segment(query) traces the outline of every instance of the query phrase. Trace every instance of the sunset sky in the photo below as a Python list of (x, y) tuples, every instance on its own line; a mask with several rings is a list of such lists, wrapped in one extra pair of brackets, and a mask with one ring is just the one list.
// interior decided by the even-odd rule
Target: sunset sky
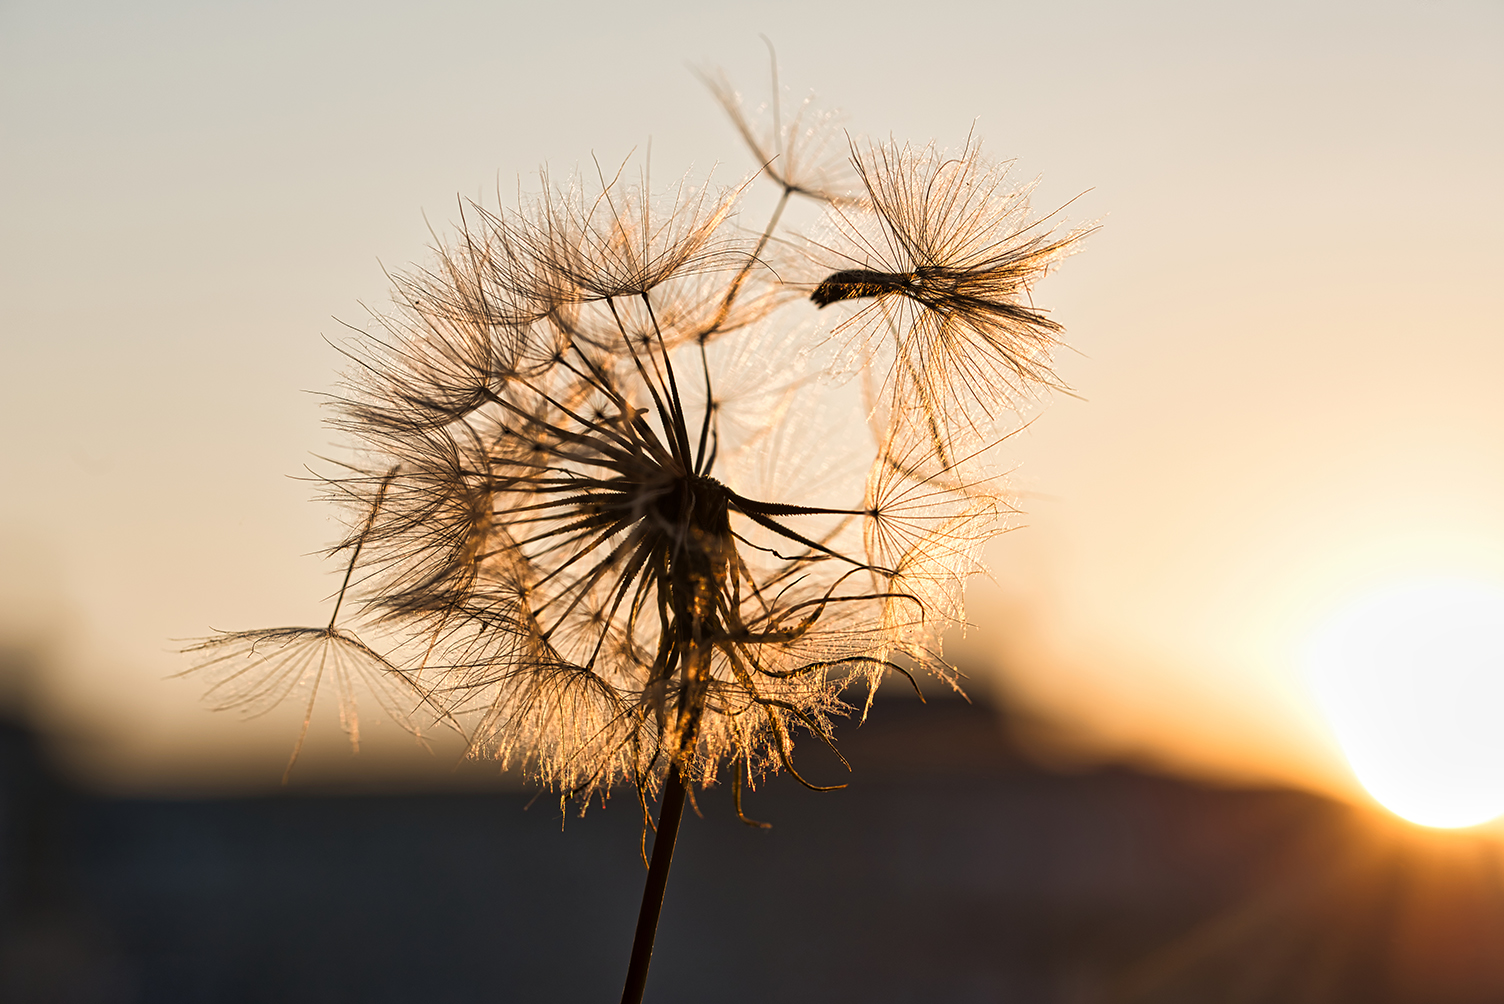
[[(0, 645), (17, 654), (0, 686), (28, 706), (75, 761), (115, 785), (275, 784), (297, 729), (297, 708), (251, 724), (204, 711), (174, 642), (218, 629), (319, 621), (333, 572), (314, 555), (339, 535), (333, 511), (312, 503), (303, 465), (340, 447), (323, 424), (318, 394), (333, 390), (341, 358), (327, 342), (387, 302), (387, 269), (419, 262), (456, 217), (456, 197), (514, 190), (544, 163), (558, 170), (650, 148), (655, 177), (693, 171), (733, 185), (754, 165), (690, 67), (722, 66), (754, 105), (768, 91), (765, 34), (775, 43), (788, 93), (843, 109), (851, 134), (961, 146), (973, 127), (991, 156), (1015, 159), (1018, 181), (1041, 177), (1033, 204), (1102, 228), (1033, 294), (1068, 331), (1057, 370), (1081, 397), (1059, 396), (1010, 447), (1026, 525), (989, 551), (995, 578), (970, 594), (975, 630), (951, 648), (976, 685), (1045, 721), (1040, 747), (1064, 759), (1124, 754), (1212, 777), (1290, 781), (1344, 793), (1356, 787), (1301, 674), (1302, 647), (1332, 613), (1363, 592), (1418, 576), (1458, 576), (1504, 585), (1504, 328), (1498, 298), (1504, 267), (1504, 5), (1482, 3), (1058, 4), (809, 5), (571, 4), (145, 3), (128, 5), (9, 2), (0, 7), (0, 410), (7, 474), (0, 498)], [(331, 708), (309, 757), (339, 762)]]

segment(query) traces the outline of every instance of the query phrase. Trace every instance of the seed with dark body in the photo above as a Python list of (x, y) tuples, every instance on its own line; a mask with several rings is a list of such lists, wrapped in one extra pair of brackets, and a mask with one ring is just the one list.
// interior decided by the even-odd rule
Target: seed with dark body
[(866, 270), (843, 270), (830, 275), (815, 288), (810, 298), (819, 307), (843, 300), (880, 296), (887, 293), (911, 293), (914, 276), (910, 273), (894, 273)]

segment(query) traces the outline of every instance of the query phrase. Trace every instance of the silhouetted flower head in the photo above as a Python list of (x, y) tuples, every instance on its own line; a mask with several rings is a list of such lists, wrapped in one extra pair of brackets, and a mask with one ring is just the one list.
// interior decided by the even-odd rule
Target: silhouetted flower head
[[(224, 633), (194, 646), (217, 703), (256, 711), (333, 671), (345, 708), (348, 682), (363, 675), (397, 718), (427, 717), (465, 732), (473, 754), (520, 765), (563, 792), (587, 795), (624, 780), (649, 793), (670, 770), (707, 784), (729, 765), (735, 784), (784, 768), (800, 733), (833, 743), (831, 721), (891, 672), (929, 671), (954, 684), (940, 651), (941, 632), (963, 619), (962, 584), (1012, 511), (990, 462), (997, 442), (959, 436), (951, 408), (992, 416), (1028, 381), (1050, 383), (1047, 349), (1059, 327), (1019, 297), (1072, 243), (1029, 227), (1025, 196), (1003, 188), (1000, 170), (904, 148), (874, 147), (854, 159), (872, 206), (835, 203), (837, 241), (802, 248), (805, 259), (839, 264), (813, 287), (817, 305), (858, 302), (844, 329), (873, 361), (892, 339), (887, 376), (850, 382), (822, 379), (840, 364), (814, 332), (803, 287), (768, 268), (763, 256), (791, 194), (819, 192), (798, 179), (792, 139), (785, 139), (786, 161), (769, 172), (783, 193), (760, 238), (735, 229), (736, 195), (683, 181), (663, 194), (614, 176), (541, 187), (509, 208), (462, 204), (458, 234), (436, 248), (431, 265), (395, 276), (394, 309), (343, 347), (351, 362), (333, 424), (353, 439), (358, 458), (326, 487), (352, 514), (350, 536), (332, 552), (346, 559), (344, 584), (327, 627)], [(717, 89), (750, 143), (750, 127)]]

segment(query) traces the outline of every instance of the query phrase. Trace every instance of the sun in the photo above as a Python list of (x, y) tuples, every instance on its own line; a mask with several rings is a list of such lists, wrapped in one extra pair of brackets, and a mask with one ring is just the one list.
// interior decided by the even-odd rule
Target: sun
[(1413, 580), (1361, 597), (1337, 612), (1312, 638), (1306, 652), (1308, 676), (1318, 699), (1358, 779), (1381, 804), (1402, 817), (1425, 826), (1453, 828), (1477, 825), (1504, 814), (1504, 587), (1469, 579)]

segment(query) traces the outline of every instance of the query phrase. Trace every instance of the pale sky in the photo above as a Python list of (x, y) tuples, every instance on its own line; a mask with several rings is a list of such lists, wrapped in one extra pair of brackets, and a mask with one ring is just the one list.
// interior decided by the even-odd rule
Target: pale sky
[[(754, 102), (767, 90), (764, 33), (776, 43), (786, 87), (845, 110), (852, 133), (960, 146), (971, 128), (1025, 180), (1041, 175), (1034, 203), (1103, 228), (1034, 294), (1069, 331), (1058, 370), (1085, 400), (1059, 397), (1012, 446), (1028, 524), (991, 550), (997, 582), (973, 590), (976, 631), (956, 650), (977, 677), (1082, 741), (1215, 776), (1299, 781), (1339, 791), (1347, 774), (1295, 671), (1294, 653), (1327, 611), (1367, 585), (1411, 574), (1458, 573), (1504, 582), (1504, 328), (1497, 299), (1504, 268), (1504, 5), (1489, 3), (735, 5), (713, 13), (692, 4), (238, 3), (0, 4), (0, 427), (7, 473), (0, 497), (0, 642), (35, 655), (25, 698), (71, 756), (122, 786), (168, 788), (197, 772), (275, 784), (297, 728), (297, 709), (252, 724), (204, 711), (173, 642), (218, 629), (315, 622), (334, 580), (313, 554), (339, 533), (298, 473), (335, 440), (322, 426), (317, 393), (333, 390), (341, 358), (325, 343), (387, 300), (387, 268), (423, 261), (430, 236), (454, 221), (456, 198), (510, 189), (545, 162), (558, 170), (651, 147), (655, 173), (708, 172), (732, 184), (752, 166), (729, 124), (686, 66), (721, 65)], [(309, 756), (342, 763), (329, 708)]]

